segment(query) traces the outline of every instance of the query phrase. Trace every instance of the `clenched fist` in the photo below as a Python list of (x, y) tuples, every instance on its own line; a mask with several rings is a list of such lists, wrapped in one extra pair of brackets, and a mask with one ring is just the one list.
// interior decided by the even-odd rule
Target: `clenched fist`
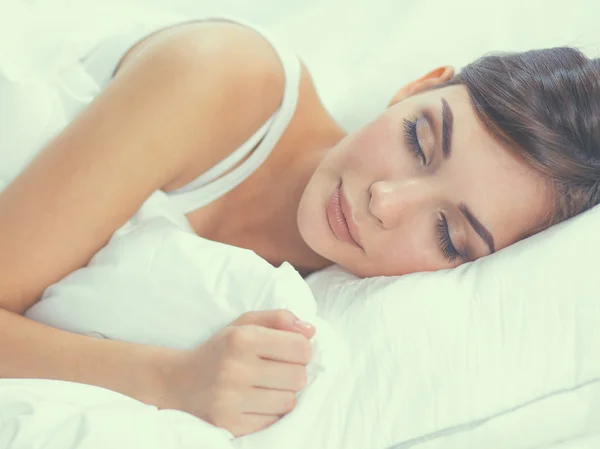
[(309, 340), (315, 333), (314, 327), (299, 321), (291, 312), (283, 310), (246, 313), (194, 350), (179, 352), (168, 369), (167, 395), (163, 408), (175, 408), (189, 413), (239, 436), (258, 431), (274, 423), (294, 408), (297, 392), (305, 386), (307, 381), (306, 366), (311, 358), (311, 345)]

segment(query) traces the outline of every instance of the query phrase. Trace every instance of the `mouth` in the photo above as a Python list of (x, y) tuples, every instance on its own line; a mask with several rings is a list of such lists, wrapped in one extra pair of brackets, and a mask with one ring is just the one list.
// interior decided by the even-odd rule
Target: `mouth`
[(327, 204), (326, 213), (329, 225), (333, 233), (338, 240), (345, 242), (364, 250), (360, 243), (358, 227), (352, 216), (352, 212), (351, 207), (346, 198), (343, 191), (341, 182), (334, 191), (329, 199)]

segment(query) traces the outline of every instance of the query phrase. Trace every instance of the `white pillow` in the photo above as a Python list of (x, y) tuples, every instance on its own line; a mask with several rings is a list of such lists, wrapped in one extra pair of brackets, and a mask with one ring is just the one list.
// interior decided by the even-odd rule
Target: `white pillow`
[[(405, 408), (390, 408), (398, 427), (391, 429), (390, 441), (400, 444), (397, 448), (535, 448), (597, 432), (600, 428), (600, 293), (597, 285), (600, 244), (600, 206), (591, 211), (492, 255), (450, 271), (414, 274), (398, 278), (359, 279), (336, 267), (315, 274), (308, 279), (318, 304), (318, 314), (332, 325), (350, 346), (369, 339), (374, 352), (387, 355), (356, 362), (358, 366), (373, 364), (386, 366), (370, 369), (374, 395), (386, 395), (390, 404), (404, 403)], [(396, 380), (396, 387), (382, 392), (380, 385), (390, 385), (390, 376)]]

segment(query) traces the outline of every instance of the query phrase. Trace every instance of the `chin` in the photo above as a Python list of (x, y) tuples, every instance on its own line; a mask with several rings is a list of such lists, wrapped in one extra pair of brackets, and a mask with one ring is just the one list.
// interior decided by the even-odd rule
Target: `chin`
[(298, 215), (298, 226), (301, 237), (310, 249), (321, 257), (328, 260), (333, 264), (339, 265), (354, 274), (361, 277), (365, 277), (365, 274), (353, 264), (346, 264), (347, 260), (342, 256), (343, 249), (338, 247), (339, 243), (331, 233), (328, 223), (319, 221), (312, 210), (313, 214), (309, 215)]
[(322, 199), (323, 195), (320, 195), (319, 183), (311, 180), (303, 193), (298, 207), (296, 220), (299, 232), (304, 242), (308, 245), (310, 249), (322, 257), (329, 258), (323, 252), (325, 248), (329, 230), (325, 215), (326, 201)]
[(320, 256), (329, 259), (326, 242), (327, 238), (325, 233), (326, 229), (323, 229), (323, 225), (316, 214), (315, 208), (303, 207), (301, 202), (298, 212), (297, 223), (299, 232), (301, 237), (309, 248)]

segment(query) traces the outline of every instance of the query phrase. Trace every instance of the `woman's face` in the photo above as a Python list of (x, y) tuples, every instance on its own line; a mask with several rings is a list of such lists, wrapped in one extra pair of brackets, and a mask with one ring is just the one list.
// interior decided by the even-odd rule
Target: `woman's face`
[(547, 212), (548, 196), (542, 177), (490, 136), (478, 120), (464, 86), (450, 86), (431, 90), (433, 73), (411, 84), (383, 114), (360, 130), (348, 136), (331, 149), (314, 174), (304, 192), (298, 212), (300, 234), (313, 251), (361, 276), (396, 275), (450, 268), (492, 253), (518, 240), (526, 233), (540, 225)]

